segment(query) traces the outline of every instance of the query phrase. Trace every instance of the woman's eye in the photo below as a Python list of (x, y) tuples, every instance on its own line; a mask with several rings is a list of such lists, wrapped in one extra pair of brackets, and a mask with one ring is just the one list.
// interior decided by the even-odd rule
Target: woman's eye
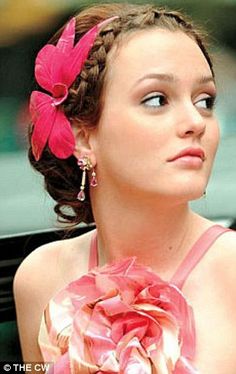
[(215, 96), (209, 96), (205, 97), (199, 100), (194, 104), (199, 108), (210, 110), (212, 110), (213, 109), (215, 104), (216, 98)]
[(166, 103), (167, 105), (167, 100), (165, 96), (160, 94), (155, 94), (157, 95), (150, 96), (145, 98), (142, 102), (145, 106), (154, 108), (164, 106)]

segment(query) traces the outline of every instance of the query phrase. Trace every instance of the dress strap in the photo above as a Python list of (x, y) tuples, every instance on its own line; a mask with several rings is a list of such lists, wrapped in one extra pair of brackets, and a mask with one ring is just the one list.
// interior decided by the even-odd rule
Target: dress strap
[[(218, 237), (224, 233), (224, 232), (231, 231), (230, 229), (223, 227), (219, 225), (213, 225), (205, 231), (195, 243), (177, 269), (172, 278), (170, 282), (176, 285), (181, 290), (186, 280), (191, 272), (208, 250)], [(97, 231), (96, 229), (92, 235), (90, 247), (89, 264), (89, 271), (93, 268), (98, 266), (98, 259), (97, 236)]]
[(224, 233), (231, 230), (226, 228), (219, 225), (214, 225), (207, 229), (200, 237), (195, 243), (186, 256), (180, 265), (177, 269), (170, 282), (176, 285), (181, 290), (186, 280), (191, 272), (218, 237)]
[(95, 267), (99, 266), (98, 265), (98, 256), (97, 239), (97, 230), (95, 230), (92, 235), (91, 241), (90, 244), (89, 264), (89, 271)]

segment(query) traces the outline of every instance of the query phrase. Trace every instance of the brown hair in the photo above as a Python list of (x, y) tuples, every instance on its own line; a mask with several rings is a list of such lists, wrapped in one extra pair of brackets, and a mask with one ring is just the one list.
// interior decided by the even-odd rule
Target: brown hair
[[(202, 51), (214, 76), (212, 62), (206, 49), (203, 34), (193, 26), (193, 23), (180, 13), (175, 11), (169, 11), (164, 8), (158, 8), (154, 6), (148, 5), (114, 4), (105, 4), (91, 7), (84, 10), (76, 16), (76, 28), (75, 43), (90, 29), (101, 21), (113, 16), (119, 17), (107, 25), (100, 33), (96, 39), (88, 57), (80, 74), (70, 88), (68, 99), (61, 106), (61, 108), (69, 119), (78, 124), (92, 128), (96, 126), (99, 120), (102, 109), (102, 93), (104, 89), (107, 67), (106, 62), (108, 53), (111, 49), (125, 34), (152, 27), (164, 28), (173, 31), (182, 31), (194, 40), (195, 40)], [(93, 215), (90, 202), (88, 185), (86, 185), (86, 201), (82, 202), (78, 201), (77, 196), (81, 181), (81, 172), (77, 164), (76, 158), (72, 156), (65, 160), (56, 158), (46, 146), (39, 161), (35, 160), (30, 147), (29, 152), (29, 159), (34, 168), (44, 175), (45, 181), (45, 187), (53, 199), (57, 202), (54, 209), (60, 221), (60, 218), (69, 223), (76, 224), (83, 222), (89, 223), (93, 221)], [(61, 28), (48, 43), (55, 44), (60, 36), (62, 31)], [(32, 132), (32, 125), (30, 129), (30, 135)]]

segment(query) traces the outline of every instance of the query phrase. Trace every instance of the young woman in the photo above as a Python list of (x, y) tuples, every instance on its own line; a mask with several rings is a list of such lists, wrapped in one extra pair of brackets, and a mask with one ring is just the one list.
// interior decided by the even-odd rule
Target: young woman
[(69, 22), (37, 56), (35, 72), (39, 90), (32, 92), (30, 107), (32, 118), (30, 159), (34, 167), (44, 175), (47, 190), (57, 203), (55, 210), (60, 217), (72, 223), (96, 221), (96, 230), (77, 238), (50, 243), (34, 251), (21, 265), (16, 275), (14, 285), (18, 322), (24, 361), (54, 361), (54, 373), (173, 373), (236, 374), (235, 320), (236, 260), (236, 234), (192, 212), (189, 207), (189, 201), (202, 197), (206, 188), (219, 139), (218, 124), (214, 114), (216, 88), (213, 67), (200, 32), (181, 14), (150, 6), (107, 4), (86, 9)]

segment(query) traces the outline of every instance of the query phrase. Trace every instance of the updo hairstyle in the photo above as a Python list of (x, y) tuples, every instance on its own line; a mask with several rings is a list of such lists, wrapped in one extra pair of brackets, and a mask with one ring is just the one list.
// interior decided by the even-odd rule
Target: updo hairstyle
[[(103, 105), (103, 94), (106, 84), (106, 74), (108, 67), (106, 63), (108, 54), (112, 47), (122, 42), (122, 38), (136, 31), (156, 27), (173, 31), (181, 31), (196, 41), (207, 61), (214, 76), (211, 59), (205, 47), (205, 36), (193, 26), (193, 23), (180, 13), (149, 5), (113, 4), (105, 4), (91, 7), (84, 10), (76, 16), (76, 25), (75, 44), (89, 30), (98, 23), (113, 16), (119, 16), (102, 29), (95, 41), (81, 72), (70, 88), (68, 98), (60, 107), (74, 126), (83, 126), (89, 129), (95, 128), (99, 121)], [(56, 202), (54, 209), (60, 221), (75, 225), (81, 222), (89, 223), (93, 222), (93, 216), (89, 194), (88, 182), (85, 189), (86, 199), (83, 203), (76, 198), (80, 187), (82, 174), (77, 164), (77, 159), (73, 156), (66, 159), (60, 159), (54, 156), (48, 147), (45, 148), (39, 161), (35, 160), (30, 146), (29, 157), (32, 166), (44, 176), (46, 190)], [(60, 29), (48, 43), (56, 45), (63, 29)], [(33, 129), (30, 125), (30, 138)]]

